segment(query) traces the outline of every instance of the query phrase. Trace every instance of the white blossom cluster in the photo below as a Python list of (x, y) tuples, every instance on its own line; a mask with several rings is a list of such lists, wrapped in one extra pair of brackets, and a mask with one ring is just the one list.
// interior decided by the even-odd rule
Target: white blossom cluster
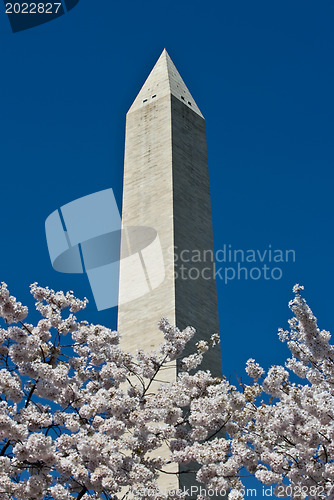
[[(159, 477), (166, 473), (165, 466), (172, 462), (192, 467), (194, 462), (198, 464), (197, 482), (218, 491), (225, 490), (230, 500), (244, 499), (242, 479), (245, 469), (265, 484), (289, 484), (299, 488), (299, 496), (292, 493), (291, 497), (316, 499), (318, 494), (314, 487), (320, 485), (328, 498), (334, 498), (334, 348), (330, 344), (330, 333), (318, 329), (316, 319), (300, 295), (301, 287), (295, 286), (295, 299), (289, 304), (295, 316), (290, 322), (290, 331), (280, 330), (279, 336), (292, 352), (284, 367), (272, 366), (267, 374), (252, 358), (247, 362), (246, 371), (253, 382), (236, 388), (224, 378), (215, 378), (207, 371), (201, 371), (199, 367), (205, 353), (220, 341), (216, 333), (209, 342), (198, 341), (196, 352), (185, 358), (181, 356), (195, 329), (188, 327), (182, 332), (163, 318), (158, 326), (164, 335), (164, 341), (156, 352), (147, 353), (139, 349), (135, 357), (119, 348), (119, 334), (105, 327), (81, 321), (74, 315), (86, 307), (86, 301), (75, 298), (72, 292), (58, 292), (32, 284), (31, 291), (42, 319), (35, 325), (24, 322), (29, 310), (11, 296), (4, 282), (0, 288), (0, 316), (4, 319), (0, 334), (0, 497), (4, 500), (92, 500), (185, 498), (182, 492), (171, 495), (159, 491)], [(152, 391), (151, 387), (166, 365), (178, 358), (180, 371), (176, 381)], [(159, 457), (159, 448), (167, 445), (171, 455), (166, 458)], [(290, 380), (291, 373), (303, 379), (302, 385)], [(141, 492), (144, 485), (150, 496)]]

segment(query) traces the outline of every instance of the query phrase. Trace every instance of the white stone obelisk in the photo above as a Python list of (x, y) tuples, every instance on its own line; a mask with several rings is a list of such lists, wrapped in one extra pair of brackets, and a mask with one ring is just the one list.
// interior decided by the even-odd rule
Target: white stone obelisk
[[(200, 339), (209, 339), (212, 334), (219, 332), (216, 286), (214, 275), (214, 254), (206, 141), (205, 122), (202, 114), (165, 49), (127, 113), (122, 219), (124, 231), (122, 235), (119, 293), (118, 330), (122, 334), (121, 346), (126, 350), (133, 353), (139, 348), (146, 350), (156, 349), (163, 339), (156, 323), (163, 317), (167, 317), (171, 323), (182, 329), (188, 325), (196, 328), (196, 335), (187, 352), (193, 352), (194, 344)], [(221, 362), (219, 348), (210, 351), (205, 358), (202, 369), (210, 369), (215, 376), (221, 376)], [(164, 372), (164, 379), (169, 382), (176, 379), (177, 365)], [(177, 487), (174, 476), (167, 476), (164, 487)], [(141, 232), (139, 228), (148, 228), (146, 232)], [(160, 245), (162, 255), (159, 259)]]

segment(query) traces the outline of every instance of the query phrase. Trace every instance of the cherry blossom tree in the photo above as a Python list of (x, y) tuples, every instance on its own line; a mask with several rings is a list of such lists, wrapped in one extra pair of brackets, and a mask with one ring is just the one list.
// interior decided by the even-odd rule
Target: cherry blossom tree
[[(4, 319), (0, 334), (0, 383), (2, 395), (0, 403), (0, 499), (24, 500), (117, 499), (123, 498), (150, 499), (191, 498), (188, 491), (163, 492), (159, 487), (159, 478), (169, 463), (188, 464), (191, 472), (193, 463), (197, 463), (197, 481), (204, 486), (197, 499), (210, 498), (209, 490), (233, 500), (244, 499), (242, 476), (247, 472), (266, 485), (275, 484), (277, 495), (295, 498), (334, 498), (334, 349), (330, 344), (330, 333), (318, 329), (316, 319), (300, 294), (302, 287), (294, 287), (295, 297), (290, 306), (294, 314), (289, 331), (279, 330), (280, 341), (286, 342), (291, 354), (285, 366), (272, 366), (267, 373), (251, 358), (245, 367), (251, 383), (236, 388), (225, 378), (215, 378), (207, 371), (199, 370), (204, 354), (219, 342), (219, 336), (214, 333), (209, 342), (201, 341), (192, 355), (183, 358), (183, 349), (195, 333), (191, 326), (181, 331), (162, 318), (159, 326), (165, 339), (156, 352), (145, 353), (141, 350), (134, 356), (119, 348), (119, 334), (101, 325), (93, 325), (77, 319), (76, 314), (85, 308), (87, 301), (75, 298), (72, 292), (58, 292), (32, 284), (31, 291), (41, 318), (35, 326), (27, 322), (28, 309), (10, 295), (4, 282), (0, 289), (0, 316)], [(177, 358), (181, 369), (176, 381), (152, 390), (160, 371)], [(170, 455), (158, 456), (163, 445), (170, 450)]]

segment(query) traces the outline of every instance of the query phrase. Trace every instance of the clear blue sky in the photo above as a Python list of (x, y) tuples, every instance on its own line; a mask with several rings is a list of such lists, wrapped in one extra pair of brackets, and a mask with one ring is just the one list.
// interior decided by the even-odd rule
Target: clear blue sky
[(226, 375), (243, 375), (246, 359), (254, 356), (264, 367), (283, 362), (288, 351), (275, 335), (279, 326), (286, 327), (290, 313), (287, 306), (295, 281), (306, 285), (305, 295), (324, 328), (334, 331), (333, 301), (334, 255), (333, 219), (333, 99), (334, 7), (332, 0), (317, 2), (306, 0), (271, 2), (267, 0), (152, 2), (121, 2), (82, 0), (66, 15), (42, 26), (13, 34), (1, 3), (0, 10), (1, 111), (0, 116), (1, 209), (1, 279), (9, 284), (10, 290), (33, 309), (27, 286), (34, 281), (59, 289), (70, 289), (91, 299), (86, 316), (88, 320), (115, 326), (116, 310), (97, 313), (86, 277), (55, 273), (51, 267), (44, 234), (44, 220), (53, 210), (74, 199), (109, 187), (113, 187), (120, 207), (122, 185), (125, 114), (164, 47), (170, 54), (206, 119), (215, 245), (218, 250), (229, 244), (235, 249), (294, 249), (297, 262), (284, 264), (282, 280), (234, 280), (226, 285), (221, 279), (217, 281), (224, 371)]
[[(1, 195), (1, 277), (23, 301), (28, 301), (27, 286), (34, 281), (92, 296), (85, 276), (61, 275), (52, 270), (45, 242), (44, 221), (54, 209), (81, 196), (110, 187), (114, 189), (120, 207), (121, 203), (125, 114), (163, 48), (166, 47), (206, 118), (215, 244), (216, 250), (231, 244), (233, 249), (294, 249), (297, 262), (284, 264), (282, 280), (233, 280), (226, 285), (222, 280), (217, 280), (225, 373), (242, 372), (246, 359), (252, 355), (265, 365), (282, 360), (286, 351), (276, 338), (277, 327), (286, 325), (289, 314), (287, 307), (293, 283), (300, 282), (306, 286), (306, 295), (322, 326), (334, 330), (332, 311), (333, 251), (333, 95), (334, 5), (327, 0), (317, 5), (307, 1), (282, 2), (278, 5), (265, 1), (211, 2), (125, 3), (81, 1), (69, 14), (44, 25), (15, 34), (11, 33), (2, 4), (0, 21), (2, 83), (0, 127)], [(115, 310), (97, 313), (92, 299), (88, 313), (92, 321), (115, 323)]]

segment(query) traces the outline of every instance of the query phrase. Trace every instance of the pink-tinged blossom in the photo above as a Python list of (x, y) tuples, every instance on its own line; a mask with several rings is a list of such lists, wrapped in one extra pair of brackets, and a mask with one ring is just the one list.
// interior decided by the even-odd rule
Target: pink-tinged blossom
[[(3, 500), (68, 500), (79, 498), (86, 500), (118, 500), (126, 494), (135, 499), (168, 500), (172, 498), (186, 498), (186, 492), (165, 493), (159, 489), (159, 479), (170, 462), (192, 468), (197, 463), (196, 479), (202, 488), (197, 500), (210, 498), (203, 490), (226, 491), (229, 500), (244, 499), (242, 476), (246, 470), (265, 485), (280, 485), (286, 479), (292, 486), (309, 492), (309, 498), (317, 498), (315, 487), (321, 487), (328, 498), (332, 498), (334, 483), (334, 352), (329, 332), (318, 328), (316, 318), (300, 294), (302, 287), (296, 285), (290, 307), (294, 314), (288, 330), (279, 330), (279, 338), (291, 350), (285, 366), (273, 365), (267, 372), (253, 359), (247, 360), (246, 371), (252, 382), (236, 387), (223, 377), (217, 378), (199, 368), (207, 351), (219, 343), (219, 336), (214, 333), (209, 341), (199, 341), (191, 355), (183, 356), (184, 348), (196, 332), (191, 326), (182, 331), (163, 318), (158, 325), (165, 339), (155, 352), (139, 350), (134, 356), (120, 349), (118, 333), (100, 325), (93, 325), (77, 319), (76, 314), (85, 308), (87, 300), (79, 300), (70, 292), (58, 292), (32, 284), (31, 292), (36, 301), (36, 308), (42, 317), (36, 325), (23, 323), (29, 310), (9, 294), (6, 283), (0, 285), (0, 314), (6, 325), (0, 329), (0, 385), (2, 396), (0, 403), (0, 490)], [(159, 386), (160, 372), (177, 359), (180, 370), (175, 382)], [(291, 381), (291, 373), (300, 378), (301, 384)], [(163, 446), (164, 457), (158, 455)]]

